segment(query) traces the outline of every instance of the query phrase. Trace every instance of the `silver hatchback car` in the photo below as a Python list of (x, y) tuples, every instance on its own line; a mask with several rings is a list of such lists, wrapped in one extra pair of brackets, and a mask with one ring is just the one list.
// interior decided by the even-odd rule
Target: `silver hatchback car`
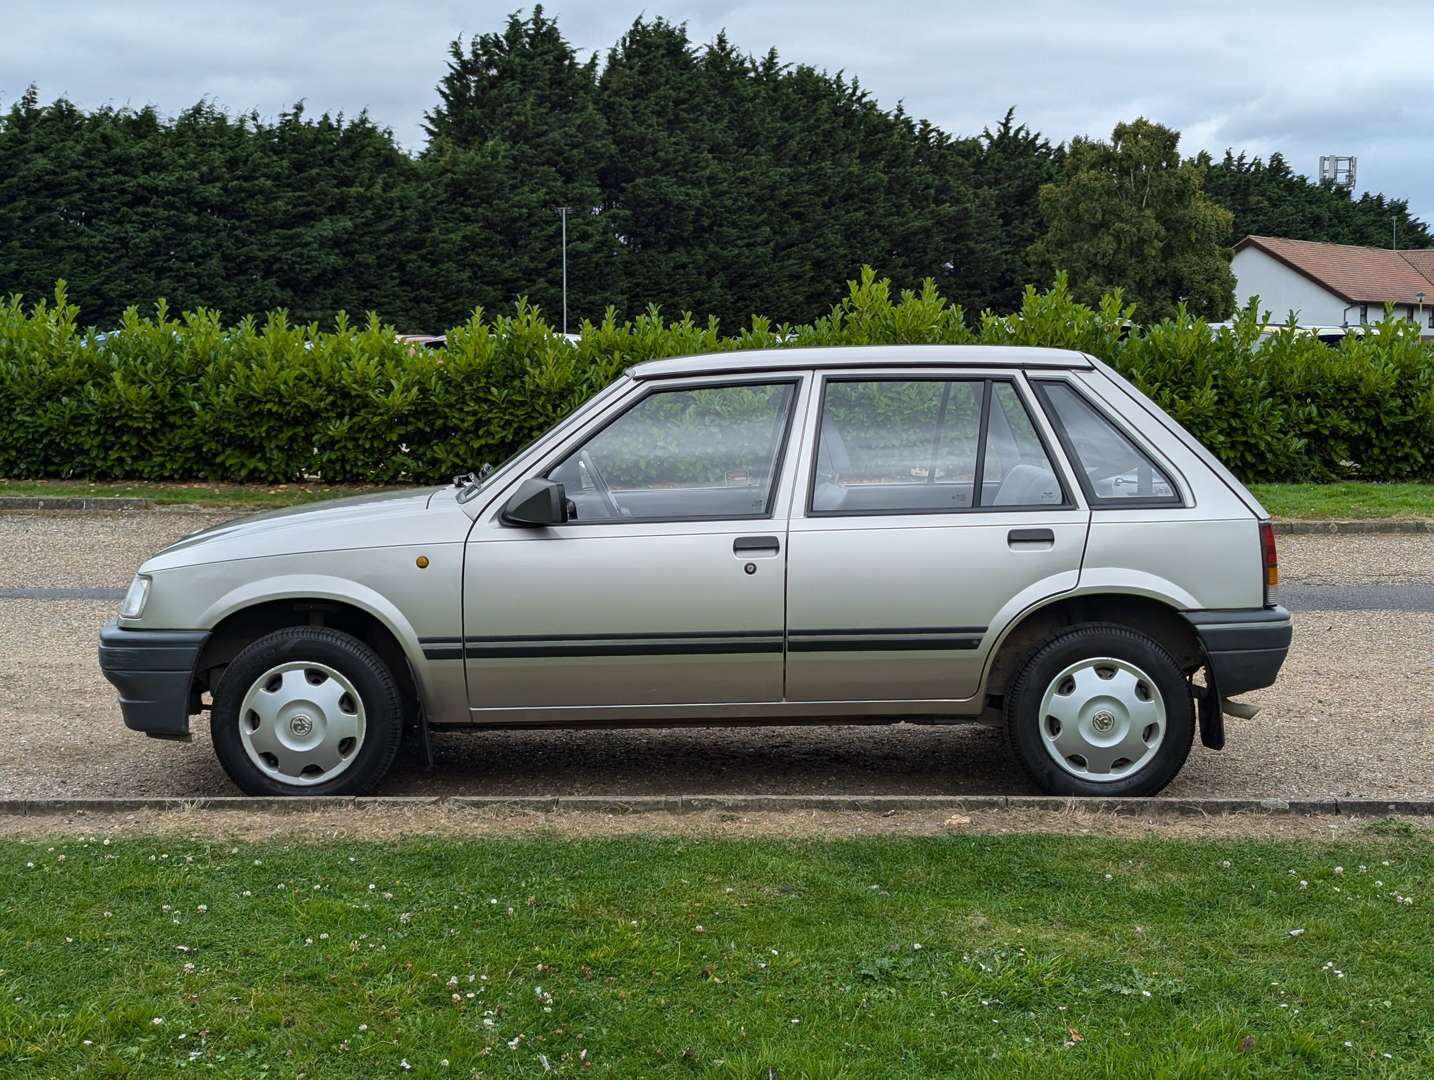
[(191, 716), (209, 709), (213, 743), (223, 767), (244, 792), (273, 795), (366, 793), (381, 781), (405, 736), (472, 728), (913, 722), (998, 724), (1041, 790), (1060, 795), (1152, 795), (1182, 768), (1197, 728), (1205, 745), (1220, 749), (1231, 695), (1273, 683), (1292, 639), (1290, 614), (1277, 604), (1275, 538), (1261, 505), (1205, 448), (1104, 363), (1077, 352), (1025, 348), (911, 346), (753, 351), (640, 363), (503, 466), (447, 487), (348, 499), (247, 518), (189, 536), (146, 561), (100, 641), (100, 667), (117, 689), (126, 725), (157, 738), (188, 738)]

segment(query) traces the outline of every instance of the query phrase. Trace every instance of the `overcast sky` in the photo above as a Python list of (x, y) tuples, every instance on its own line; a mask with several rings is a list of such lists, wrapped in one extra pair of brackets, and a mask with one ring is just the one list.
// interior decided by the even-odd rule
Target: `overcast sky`
[[(898, 104), (956, 134), (974, 134), (1015, 104), (1019, 117), (1057, 142), (1079, 133), (1106, 136), (1117, 121), (1144, 115), (1183, 131), (1182, 150), (1239, 148), (1263, 156), (1279, 149), (1299, 172), (1316, 174), (1320, 154), (1357, 155), (1359, 188), (1408, 198), (1416, 215), (1434, 221), (1434, 53), (1427, 10), (1420, 3), (1276, 2), (1200, 2), (1167, 12), (1146, 0), (1082, 4), (1029, 0), (1022, 4), (847, 0), (669, 0), (558, 0), (544, 7), (583, 54), (606, 51), (639, 12), (685, 22), (694, 41), (709, 42), (722, 28), (745, 52), (762, 53), (774, 45), (785, 60), (855, 74), (886, 108)], [(63, 94), (82, 106), (153, 104), (170, 114), (204, 97), (237, 112), (255, 107), (268, 116), (302, 98), (311, 112), (367, 110), (412, 150), (422, 146), (421, 114), (433, 104), (452, 38), (498, 29), (518, 0), (370, 2), (343, 0), (235, 0), (222, 4), (168, 0), (10, 0), (0, 41), (0, 102), (7, 106), (33, 81), (46, 101)]]

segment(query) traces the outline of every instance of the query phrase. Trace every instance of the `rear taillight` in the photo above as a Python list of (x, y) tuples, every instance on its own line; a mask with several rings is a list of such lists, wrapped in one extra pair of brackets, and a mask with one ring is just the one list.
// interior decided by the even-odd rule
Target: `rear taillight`
[(1264, 588), (1264, 600), (1266, 607), (1275, 602), (1277, 586), (1279, 582), (1278, 559), (1274, 532), (1271, 522), (1260, 522), (1259, 528)]

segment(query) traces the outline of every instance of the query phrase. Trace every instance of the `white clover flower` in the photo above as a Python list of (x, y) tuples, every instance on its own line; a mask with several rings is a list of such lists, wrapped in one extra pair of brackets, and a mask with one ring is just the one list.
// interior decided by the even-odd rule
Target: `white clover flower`
[(207, 913), (208, 909), (207, 904), (199, 904), (196, 909), (197, 912), (201, 914)]
[(161, 1017), (154, 1017), (151, 1021), (152, 1025), (161, 1025), (164, 1023), (164, 1019)]

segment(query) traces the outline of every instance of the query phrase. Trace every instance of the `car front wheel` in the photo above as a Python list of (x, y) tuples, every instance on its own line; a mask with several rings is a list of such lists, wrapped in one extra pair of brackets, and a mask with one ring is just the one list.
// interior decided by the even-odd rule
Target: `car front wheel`
[(1190, 687), (1177, 663), (1161, 645), (1145, 635), (1116, 625), (1096, 624), (1064, 630), (1043, 644), (1016, 675), (1006, 696), (1006, 723), (1010, 745), (1044, 792), (1055, 795), (1090, 796), (1148, 796), (1159, 792), (1175, 777), (1188, 756), (1196, 724)]
[(402, 705), (398, 687), (388, 666), (368, 645), (349, 634), (321, 627), (291, 627), (272, 632), (246, 646), (227, 668), (215, 693), (211, 717), (213, 743), (220, 763), (237, 786), (250, 795), (355, 795), (371, 791), (394, 761), (402, 731)]

